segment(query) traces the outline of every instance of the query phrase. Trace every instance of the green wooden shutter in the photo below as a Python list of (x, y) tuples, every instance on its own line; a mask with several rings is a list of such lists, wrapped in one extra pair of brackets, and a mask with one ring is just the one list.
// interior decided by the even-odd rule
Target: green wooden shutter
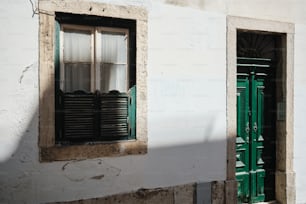
[(96, 108), (95, 106), (96, 98), (95, 94), (82, 92), (82, 91), (71, 93), (64, 93), (62, 99), (63, 117), (62, 124), (62, 128), (64, 139), (70, 141), (87, 141), (95, 139), (95, 120)]
[(129, 90), (128, 95), (129, 95), (128, 112), (128, 121), (129, 131), (128, 138), (131, 139), (136, 139), (136, 86), (134, 86)]
[(101, 94), (97, 91), (96, 93), (87, 93), (82, 91), (78, 91), (71, 93), (64, 93), (60, 91), (58, 95), (60, 102), (60, 111), (59, 124), (61, 135), (61, 141), (65, 142), (92, 141), (106, 141), (130, 139), (136, 139), (136, 86), (133, 86), (128, 93), (120, 93), (116, 91)]
[(101, 107), (100, 111), (101, 113), (100, 117), (101, 123), (100, 122), (101, 128), (101, 136), (102, 140), (109, 140), (132, 139), (136, 139), (136, 86), (134, 86), (126, 93), (120, 93), (116, 91), (104, 94), (101, 94)]
[(101, 134), (102, 140), (123, 139), (128, 136), (128, 95), (125, 93), (120, 93), (116, 91), (113, 92), (101, 94), (101, 108), (100, 113), (101, 113), (100, 117), (101, 123), (100, 122)]

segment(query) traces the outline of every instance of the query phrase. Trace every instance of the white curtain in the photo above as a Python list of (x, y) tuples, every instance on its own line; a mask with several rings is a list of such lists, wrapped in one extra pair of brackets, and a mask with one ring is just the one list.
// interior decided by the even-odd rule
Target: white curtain
[[(121, 92), (127, 92), (128, 85), (127, 76), (127, 69), (128, 59), (127, 55), (128, 51), (127, 44), (127, 35), (123, 33), (113, 32), (104, 32), (104, 31), (95, 36), (98, 38), (96, 46), (97, 56), (97, 70), (100, 69), (96, 76), (96, 80), (100, 82), (100, 87), (95, 87), (103, 92), (108, 92), (112, 90), (117, 90)], [(64, 69), (62, 73), (64, 77), (64, 92), (72, 92), (78, 90), (91, 91), (91, 80), (94, 80), (94, 76), (91, 76), (92, 58), (92, 49), (91, 45), (92, 35), (91, 31), (86, 31), (67, 29), (64, 32), (64, 44), (63, 57)]]
[(64, 68), (64, 92), (70, 92), (78, 90), (90, 91), (90, 87), (91, 57), (91, 35), (90, 31), (86, 32), (87, 31), (71, 30), (64, 30), (64, 48), (63, 52)]
[(117, 33), (112, 33), (102, 32), (101, 37), (101, 55), (100, 74), (101, 78), (100, 80), (101, 92), (107, 92), (111, 90), (117, 90), (121, 92), (127, 92), (127, 38), (125, 34)]
[(77, 90), (81, 90), (85, 91), (90, 92), (90, 64), (74, 63), (65, 63), (65, 92), (72, 92)]

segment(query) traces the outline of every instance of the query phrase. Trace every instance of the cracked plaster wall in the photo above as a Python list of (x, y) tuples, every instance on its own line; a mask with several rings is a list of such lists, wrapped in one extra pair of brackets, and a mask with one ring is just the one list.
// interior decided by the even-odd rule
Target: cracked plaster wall
[[(305, 169), (306, 158), (303, 153), (303, 134), (306, 130), (302, 122), (304, 111), (303, 106), (306, 97), (303, 93), (305, 71), (302, 53), (305, 49), (306, 12), (302, 10), (305, 6), (302, 1), (270, 1), (268, 6), (261, 1), (208, 0), (178, 1), (168, 0), (149, 1), (135, 0), (117, 0), (112, 3), (122, 5), (134, 5), (147, 7), (149, 13), (148, 106), (148, 128), (149, 150), (146, 156), (130, 156), (115, 158), (101, 158), (78, 161), (42, 163), (38, 162), (38, 68), (38, 15), (32, 16), (32, 6), (28, 0), (3, 0), (0, 4), (0, 40), (0, 91), (1, 95), (0, 108), (0, 203), (38, 203), (77, 200), (114, 194), (136, 190), (140, 188), (153, 188), (202, 181), (224, 180), (226, 172), (225, 167), (225, 127), (226, 123), (225, 106), (226, 34), (226, 14), (300, 23), (296, 31), (296, 71), (295, 108), (299, 110), (295, 117), (295, 134), (295, 161), (297, 184), (297, 203), (305, 202), (304, 194), (306, 181), (302, 176)], [(110, 3), (108, 0), (100, 0), (100, 2)]]

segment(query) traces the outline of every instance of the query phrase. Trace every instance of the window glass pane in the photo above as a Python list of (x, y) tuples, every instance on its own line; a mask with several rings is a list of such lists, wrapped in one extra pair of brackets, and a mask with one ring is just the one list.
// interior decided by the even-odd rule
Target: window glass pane
[(102, 32), (101, 37), (101, 92), (107, 92), (111, 90), (117, 90), (121, 92), (127, 92), (127, 36), (122, 33), (118, 33)]
[(72, 92), (77, 90), (81, 90), (89, 92), (90, 90), (90, 69), (91, 65), (90, 64), (80, 63), (65, 63), (65, 80), (64, 78), (65, 86), (65, 92)]
[(102, 63), (104, 64), (101, 64), (101, 91), (104, 92), (108, 92), (111, 90), (117, 90), (121, 92), (126, 92), (127, 90), (126, 71), (126, 65), (119, 65), (106, 63)]
[(90, 62), (91, 60), (91, 35), (90, 31), (85, 31), (69, 30), (65, 30), (64, 33), (64, 54), (63, 52), (65, 62), (69, 61), (70, 62)]
[(102, 62), (107, 63), (126, 64), (127, 62), (127, 38), (125, 34), (121, 33), (111, 33), (103, 32), (101, 36), (101, 44)]

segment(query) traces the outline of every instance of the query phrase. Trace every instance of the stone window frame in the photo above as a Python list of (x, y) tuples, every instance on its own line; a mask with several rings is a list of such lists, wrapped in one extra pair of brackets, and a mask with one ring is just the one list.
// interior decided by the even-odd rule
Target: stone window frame
[(236, 147), (235, 149), (236, 139), (236, 57), (237, 35), (237, 30), (259, 31), (282, 34), (283, 35), (282, 44), (286, 49), (283, 58), (284, 63), (282, 69), (285, 69), (285, 87), (286, 101), (285, 120), (276, 124), (278, 131), (276, 137), (276, 157), (275, 194), (277, 202), (282, 203), (295, 203), (295, 173), (293, 169), (293, 146), (294, 142), (293, 125), (294, 112), (293, 111), (293, 95), (294, 91), (293, 82), (294, 56), (294, 35), (295, 29), (294, 24), (290, 23), (267, 20), (262, 20), (242, 17), (228, 16), (227, 19), (227, 112), (227, 167), (225, 188), (226, 196), (225, 200), (232, 200), (237, 201), (237, 183), (235, 179)]
[[(81, 159), (87, 159), (101, 157), (107, 157), (146, 154), (147, 152), (147, 65), (147, 20), (148, 16), (145, 8), (133, 6), (123, 6), (81, 1), (71, 1), (67, 2), (56, 0), (39, 0), (39, 140), (38, 144), (40, 161), (42, 162), (59, 161)], [(136, 106), (136, 140), (132, 140), (108, 142), (103, 142), (95, 144), (69, 145), (66, 146), (55, 144), (55, 71), (54, 60), (55, 54), (54, 50), (55, 46), (55, 12), (100, 16), (103, 17), (109, 17), (125, 19), (131, 19), (136, 21), (136, 83), (137, 87)]]

